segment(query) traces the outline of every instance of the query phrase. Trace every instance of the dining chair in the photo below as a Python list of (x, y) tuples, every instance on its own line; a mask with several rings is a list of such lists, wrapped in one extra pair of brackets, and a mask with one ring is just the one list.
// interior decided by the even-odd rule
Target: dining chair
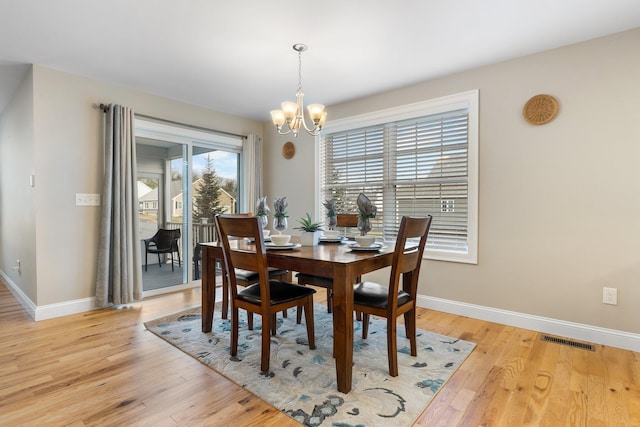
[[(275, 313), (294, 307), (302, 305), (304, 309), (309, 349), (315, 349), (314, 323), (313, 312), (313, 289), (287, 282), (272, 280), (269, 277), (264, 239), (257, 217), (246, 217), (230, 215), (220, 215), (215, 218), (222, 246), (224, 260), (231, 287), (231, 340), (230, 353), (232, 357), (237, 355), (239, 329), (239, 309), (246, 310), (248, 314), (253, 313), (261, 315), (262, 319), (261, 344), (261, 372), (268, 372), (270, 359), (270, 334), (275, 334), (276, 326)], [(239, 291), (236, 285), (236, 268), (257, 272), (259, 280)], [(231, 236), (235, 238), (249, 238), (255, 240), (255, 250), (232, 248), (229, 240)]]
[(156, 233), (151, 238), (145, 239), (143, 241), (145, 245), (145, 271), (148, 271), (148, 254), (150, 253), (158, 255), (158, 263), (161, 268), (161, 263), (160, 254), (170, 254), (171, 260), (172, 271), (174, 271), (174, 262), (173, 253), (177, 251), (179, 266), (181, 266), (180, 252), (179, 249), (178, 242), (181, 236), (180, 229), (158, 229)]
[[(397, 345), (397, 338), (396, 325), (398, 316), (404, 315), (405, 333), (410, 342), (411, 356), (417, 356), (416, 328), (416, 303), (418, 280), (424, 250), (432, 219), (430, 215), (426, 217), (412, 217), (404, 216), (401, 221), (393, 256), (388, 286), (366, 281), (356, 284), (354, 288), (354, 311), (362, 313), (362, 334), (363, 340), (367, 338), (370, 315), (380, 316), (387, 319), (387, 344), (389, 371), (391, 376), (398, 376)], [(399, 290), (400, 276), (402, 276), (402, 289)], [(419, 244), (412, 243), (419, 238)]]
[[(332, 278), (306, 274), (298, 273), (296, 276), (298, 284), (304, 285), (308, 285), (325, 288), (327, 291), (327, 312), (332, 314), (333, 306), (333, 280)], [(358, 223), (358, 214), (339, 214), (336, 215), (336, 227), (347, 229), (348, 228), (357, 227)], [(298, 323), (300, 323), (301, 313), (298, 313), (297, 317)], [(354, 278), (354, 282), (360, 282), (360, 277)]]
[[(242, 269), (235, 269), (236, 283), (239, 286), (245, 287), (250, 285), (259, 281), (259, 277), (256, 272)], [(228, 311), (229, 291), (228, 275), (223, 275), (223, 284), (222, 307), (223, 318), (225, 318)], [(285, 269), (280, 269), (272, 267), (268, 267), (269, 277), (271, 279), (286, 281), (289, 271)], [(251, 217), (252, 213), (238, 213), (236, 214), (226, 214), (241, 217)], [(250, 315), (248, 321), (250, 331), (253, 329), (253, 316)], [(283, 317), (287, 318), (287, 311), (283, 310)]]

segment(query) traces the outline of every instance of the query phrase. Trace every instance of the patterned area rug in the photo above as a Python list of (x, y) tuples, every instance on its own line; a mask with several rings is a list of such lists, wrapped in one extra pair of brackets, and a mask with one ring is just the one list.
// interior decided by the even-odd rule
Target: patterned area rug
[(145, 323), (148, 330), (230, 379), (306, 426), (408, 426), (417, 418), (432, 398), (473, 350), (475, 344), (418, 329), (418, 357), (410, 357), (409, 343), (404, 334), (404, 325), (398, 325), (399, 377), (389, 377), (386, 350), (386, 321), (372, 317), (367, 340), (361, 340), (361, 322), (355, 321), (353, 381), (352, 391), (347, 394), (338, 393), (335, 378), (335, 364), (332, 355), (332, 319), (323, 306), (315, 305), (315, 324), (316, 350), (308, 350), (305, 322), (300, 325), (295, 324), (295, 311), (291, 310), (287, 319), (278, 314), (277, 336), (272, 336), (270, 370), (269, 375), (260, 375), (261, 316), (254, 316), (254, 331), (247, 330), (246, 312), (240, 311), (241, 320), (238, 357), (233, 359), (229, 354), (230, 321), (220, 319), (220, 306), (216, 305), (212, 333), (201, 333), (201, 310), (197, 308)]

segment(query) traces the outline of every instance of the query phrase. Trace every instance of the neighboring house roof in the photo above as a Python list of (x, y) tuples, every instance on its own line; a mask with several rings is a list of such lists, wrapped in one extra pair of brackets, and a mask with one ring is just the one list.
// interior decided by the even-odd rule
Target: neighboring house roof
[(153, 189), (149, 192), (138, 198), (139, 201), (158, 201), (158, 189), (156, 188), (157, 189)]
[(222, 196), (227, 197), (230, 201), (235, 202), (236, 200), (236, 198), (231, 195), (227, 191), (222, 188), (220, 188), (220, 192), (222, 193)]
[(182, 194), (182, 181), (181, 179), (179, 180), (171, 180), (170, 183), (170, 197), (173, 199), (178, 195)]
[(142, 196), (146, 195), (147, 194), (152, 191), (152, 188), (147, 185), (143, 182), (139, 181), (137, 181), (137, 189), (138, 199), (140, 200)]

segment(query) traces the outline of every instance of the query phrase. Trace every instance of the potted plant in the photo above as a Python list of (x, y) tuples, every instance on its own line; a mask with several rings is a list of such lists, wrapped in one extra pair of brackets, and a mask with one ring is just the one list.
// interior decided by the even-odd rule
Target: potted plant
[(298, 224), (299, 222), (300, 226), (295, 228), (301, 230), (301, 244), (304, 246), (314, 246), (318, 244), (319, 234), (318, 232), (323, 230), (321, 222), (314, 222), (311, 217), (309, 213), (306, 213), (306, 217), (298, 219)]

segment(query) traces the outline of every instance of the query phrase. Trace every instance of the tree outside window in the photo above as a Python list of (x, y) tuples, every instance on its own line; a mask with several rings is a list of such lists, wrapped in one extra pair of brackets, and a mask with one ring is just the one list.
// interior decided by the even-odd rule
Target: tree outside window
[(202, 176), (194, 184), (194, 188), (193, 195), (194, 199), (193, 210), (193, 216), (194, 222), (201, 222), (205, 219), (212, 224), (215, 216), (225, 211), (225, 208), (220, 205), (219, 197), (222, 186), (222, 179), (216, 173), (211, 157), (207, 155), (205, 167), (202, 170)]

